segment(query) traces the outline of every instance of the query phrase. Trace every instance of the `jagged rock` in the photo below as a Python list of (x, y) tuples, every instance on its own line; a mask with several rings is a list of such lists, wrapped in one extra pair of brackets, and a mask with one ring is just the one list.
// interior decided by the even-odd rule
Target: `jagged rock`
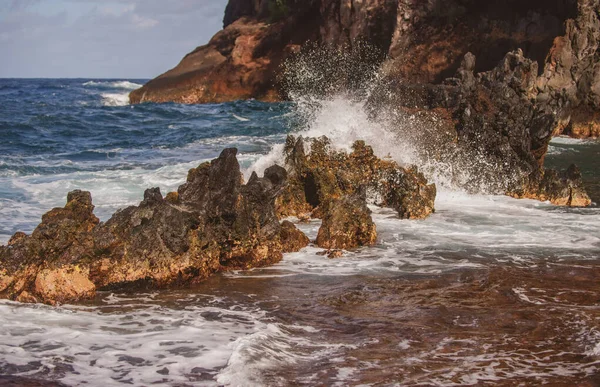
[(577, 166), (573, 164), (565, 171), (561, 173), (551, 169), (544, 171), (543, 177), (537, 186), (532, 187), (527, 190), (514, 192), (512, 196), (519, 198), (527, 198), (550, 202), (556, 205), (578, 207), (585, 207), (591, 205), (591, 200), (583, 186), (581, 174)]
[[(90, 192), (74, 191), (69, 193), (65, 208), (56, 208), (43, 215), (41, 223), (29, 237), (20, 232), (14, 235), (8, 246), (0, 246), (0, 294), (15, 297), (25, 291), (29, 291), (22, 297), (29, 300), (38, 299), (42, 302), (62, 302), (89, 297), (95, 290), (94, 285), (84, 279), (86, 270), (77, 266), (78, 262), (88, 259), (93, 255), (94, 243), (91, 231), (98, 225), (99, 220), (93, 213), (93, 207)], [(58, 282), (69, 283), (59, 291), (49, 278), (54, 278)]]
[(320, 247), (328, 249), (349, 249), (364, 246), (369, 246), (375, 244), (377, 237), (376, 227), (371, 217), (371, 212), (366, 205), (365, 198), (358, 195), (350, 195), (327, 202), (324, 212), (323, 221), (318, 233), (316, 244)]
[[(476, 74), (473, 70), (478, 59), (472, 54), (466, 55), (455, 76), (442, 84), (425, 86), (408, 82), (392, 83), (395, 93), (388, 93), (387, 87), (373, 94), (373, 102), (411, 111), (415, 106), (427, 106), (428, 114), (434, 116), (434, 129), (425, 134), (422, 147), (428, 158), (434, 158), (451, 167), (446, 172), (455, 184), (467, 190), (524, 197), (523, 192), (528, 192), (527, 197), (539, 197), (536, 193), (556, 174), (545, 174), (543, 165), (549, 142), (552, 137), (553, 128), (564, 124), (565, 116), (553, 107), (537, 103), (541, 93), (536, 85), (538, 68), (537, 62), (527, 59), (520, 49), (507, 54), (493, 70)], [(411, 95), (410, 99), (403, 99), (402, 95)], [(566, 198), (555, 202), (570, 202)], [(546, 183), (542, 184), (545, 175)]]
[(382, 183), (386, 188), (381, 190), (384, 193), (382, 205), (394, 208), (402, 219), (423, 219), (427, 217), (435, 211), (434, 206), (437, 191), (435, 184), (428, 184), (426, 178), (413, 167), (403, 171), (398, 169), (391, 169), (385, 173), (385, 179)]
[[(289, 171), (289, 183), (275, 203), (279, 216), (296, 216), (312, 212), (312, 217), (321, 217), (324, 209), (330, 201), (346, 196), (368, 192), (375, 197), (375, 204), (395, 208), (402, 218), (419, 219), (427, 217), (434, 212), (434, 203), (436, 192), (435, 185), (429, 184), (421, 173), (414, 167), (407, 169), (401, 167), (393, 161), (379, 159), (373, 154), (373, 150), (362, 141), (357, 141), (353, 146), (353, 151), (349, 154), (332, 149), (326, 137), (307, 139), (288, 136), (284, 151), (286, 155), (286, 165)], [(305, 146), (310, 146), (310, 152), (305, 153)]]
[(281, 241), (283, 248), (283, 253), (296, 252), (307, 246), (310, 242), (308, 237), (306, 235), (296, 228), (294, 224), (289, 221), (285, 220), (281, 223)]
[(286, 224), (287, 234), (283, 232), (275, 212), (274, 204), (287, 179), (287, 173), (282, 167), (274, 166), (266, 170), (263, 179), (254, 174), (244, 186), (235, 149), (226, 149), (212, 162), (203, 164), (189, 172), (187, 182), (165, 200), (158, 188), (147, 189), (141, 204), (116, 212), (106, 223), (99, 223), (93, 212), (90, 192), (74, 191), (69, 193), (66, 207), (54, 209), (43, 216), (41, 223), (30, 237), (17, 232), (8, 245), (0, 247), (0, 297), (28, 302), (63, 303), (91, 297), (97, 289), (109, 288), (142, 282), (158, 286), (199, 281), (218, 271), (247, 268), (275, 263), (282, 258), (282, 252), (297, 248), (301, 236), (294, 235), (295, 242), (290, 240), (291, 231)]

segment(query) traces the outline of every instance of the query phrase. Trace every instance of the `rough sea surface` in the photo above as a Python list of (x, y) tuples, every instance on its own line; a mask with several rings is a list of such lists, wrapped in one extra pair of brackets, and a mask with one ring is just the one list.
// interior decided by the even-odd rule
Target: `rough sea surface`
[[(0, 301), (0, 378), (18, 376), (75, 385), (265, 386), (310, 385), (333, 386), (454, 385), (600, 385), (600, 208), (567, 209), (540, 202), (488, 195), (471, 195), (446, 183), (442, 168), (430, 176), (439, 186), (435, 214), (423, 221), (399, 220), (393, 211), (372, 207), (380, 238), (376, 246), (346, 253), (342, 258), (332, 260), (317, 254), (322, 250), (311, 245), (300, 252), (286, 255), (281, 263), (268, 268), (219, 275), (194, 288), (98, 294), (95, 300), (79, 305), (43, 306)], [(336, 97), (308, 113), (296, 103), (268, 104), (250, 101), (211, 105), (148, 104), (129, 106), (126, 93), (140, 86), (145, 80), (35, 79), (0, 79), (0, 243), (5, 243), (15, 231), (31, 232), (48, 209), (64, 205), (69, 190), (91, 190), (97, 216), (106, 221), (115, 210), (139, 203), (146, 188), (159, 186), (164, 195), (184, 182), (188, 169), (217, 156), (224, 147), (236, 146), (246, 175), (280, 160), (279, 151), (288, 133), (329, 136), (336, 147), (347, 149), (355, 139), (366, 139), (380, 156), (389, 155), (401, 162), (423, 162), (412, 155), (413, 144), (399, 142), (396, 131), (415, 128), (386, 128), (371, 120), (358, 102)], [(564, 168), (574, 161), (580, 166), (594, 202), (600, 201), (600, 141), (557, 138), (551, 143), (546, 165)], [(318, 221), (297, 225), (314, 240)]]

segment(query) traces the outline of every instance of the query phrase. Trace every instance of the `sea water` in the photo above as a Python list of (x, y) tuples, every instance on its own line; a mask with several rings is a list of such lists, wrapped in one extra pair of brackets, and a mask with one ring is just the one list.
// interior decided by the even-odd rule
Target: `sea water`
[[(222, 274), (192, 288), (165, 290), (146, 289), (128, 293), (100, 292), (95, 300), (78, 305), (42, 306), (0, 301), (0, 374), (59, 381), (67, 385), (405, 385), (452, 385), (540, 383), (552, 382), (564, 385), (580, 381), (597, 382), (600, 369), (600, 264), (600, 210), (596, 205), (582, 209), (559, 208), (548, 203), (482, 194), (467, 194), (446, 180), (442, 169), (428, 168), (428, 177), (439, 185), (435, 214), (423, 221), (400, 220), (392, 210), (371, 207), (379, 236), (376, 246), (346, 252), (343, 258), (327, 259), (315, 245), (285, 256), (282, 263), (266, 268)], [(158, 104), (128, 105), (128, 92), (143, 85), (144, 80), (55, 79), (6, 79), (0, 81), (0, 243), (5, 243), (16, 230), (31, 233), (47, 210), (64, 205), (69, 190), (90, 190), (98, 217), (105, 221), (118, 209), (141, 202), (145, 188), (159, 187), (164, 195), (184, 182), (189, 169), (218, 156), (225, 147), (236, 147), (245, 176), (281, 161), (282, 144), (288, 134), (331, 137), (333, 147), (347, 150), (356, 139), (366, 140), (380, 157), (390, 157), (404, 164), (425, 162), (395, 128), (372, 119), (359, 102), (337, 95), (307, 113), (301, 103), (270, 104), (252, 101), (202, 105)], [(572, 161), (579, 165), (594, 202), (600, 201), (600, 142), (559, 138), (552, 140), (546, 165), (565, 169)], [(314, 241), (320, 221), (305, 223), (292, 219)]]

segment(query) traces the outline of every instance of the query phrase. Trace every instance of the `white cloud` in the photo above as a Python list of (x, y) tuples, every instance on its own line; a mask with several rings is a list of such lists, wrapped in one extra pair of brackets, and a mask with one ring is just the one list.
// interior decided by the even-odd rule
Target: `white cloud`
[(132, 17), (132, 21), (135, 27), (135, 28), (144, 29), (155, 27), (160, 22), (154, 19), (141, 16), (137, 15), (138, 14), (133, 14)]

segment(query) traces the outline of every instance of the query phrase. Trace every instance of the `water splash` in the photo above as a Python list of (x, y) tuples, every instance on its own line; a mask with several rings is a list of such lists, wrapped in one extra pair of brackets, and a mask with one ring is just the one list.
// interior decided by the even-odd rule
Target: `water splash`
[[(289, 121), (291, 134), (308, 137), (328, 136), (334, 149), (349, 151), (356, 140), (364, 140), (380, 158), (390, 158), (402, 165), (416, 165), (430, 181), (435, 182), (440, 190), (461, 191), (483, 194), (497, 194), (505, 192), (519, 180), (519, 173), (505, 173), (510, 169), (505, 162), (488, 156), (474, 144), (466, 146), (457, 145), (457, 135), (453, 127), (447, 126), (448, 118), (443, 116), (443, 112), (407, 108), (388, 102), (409, 96), (399, 95), (385, 74), (385, 69), (381, 69), (373, 59), (377, 53), (364, 44), (354, 48), (346, 47), (335, 49), (311, 46), (287, 61), (282, 72), (284, 85), (287, 95), (295, 104), (294, 119)], [(260, 173), (271, 164), (283, 164), (282, 146), (275, 146), (271, 152), (258, 160), (245, 174), (249, 176), (252, 169)]]

